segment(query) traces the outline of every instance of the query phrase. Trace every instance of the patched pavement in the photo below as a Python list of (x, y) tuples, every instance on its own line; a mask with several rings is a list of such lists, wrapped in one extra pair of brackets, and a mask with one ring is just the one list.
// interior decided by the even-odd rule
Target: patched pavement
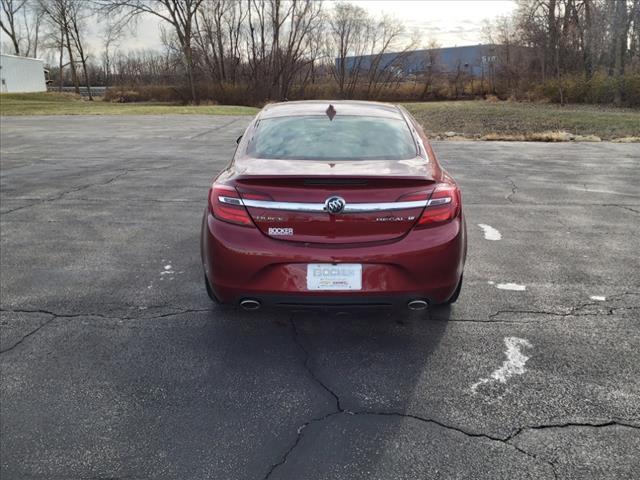
[[(462, 186), (469, 232), (469, 255), (461, 298), (451, 309), (435, 308), (428, 314), (401, 310), (354, 312), (241, 311), (211, 305), (203, 288), (199, 249), (200, 222), (211, 178), (228, 161), (249, 117), (173, 116), (71, 117), (14, 117), (1, 119), (1, 322), (0, 471), (2, 478), (264, 479), (567, 478), (640, 478), (640, 147), (632, 144), (591, 143), (561, 144), (480, 142), (438, 142), (433, 145), (441, 160)], [(490, 234), (478, 225), (492, 226), (502, 237)]]

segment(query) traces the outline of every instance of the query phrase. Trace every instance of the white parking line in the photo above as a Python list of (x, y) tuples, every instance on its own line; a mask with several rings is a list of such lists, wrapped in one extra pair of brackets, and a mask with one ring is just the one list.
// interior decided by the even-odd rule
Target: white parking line
[(521, 291), (525, 291), (527, 286), (519, 284), (515, 283), (500, 283), (496, 284), (496, 283), (492, 281), (490, 281), (486, 282), (490, 285), (494, 285), (499, 289), (504, 290)]
[(529, 357), (523, 354), (521, 350), (524, 347), (532, 348), (532, 346), (528, 340), (516, 337), (505, 337), (504, 341), (506, 348), (505, 352), (507, 359), (500, 368), (496, 369), (489, 378), (482, 378), (471, 386), (471, 391), (475, 394), (479, 386), (493, 381), (497, 381), (501, 383), (506, 383), (508, 379), (515, 375), (522, 375), (526, 370), (524, 367)]
[(486, 224), (478, 224), (478, 225), (483, 231), (485, 239), (495, 241), (503, 239), (501, 234), (498, 230), (491, 226)]
[(601, 296), (593, 295), (589, 297), (591, 300), (598, 301), (605, 301), (606, 299), (606, 297), (605, 296)]

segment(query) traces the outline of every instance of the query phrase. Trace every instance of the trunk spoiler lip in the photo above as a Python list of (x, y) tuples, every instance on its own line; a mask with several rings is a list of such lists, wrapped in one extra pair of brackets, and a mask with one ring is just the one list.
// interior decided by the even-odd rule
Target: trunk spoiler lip
[[(450, 197), (425, 200), (398, 202), (354, 203), (345, 203), (344, 207), (340, 214), (390, 211), (422, 208), (446, 204), (452, 202)], [(234, 197), (218, 196), (219, 202), (235, 205), (272, 210), (278, 210), (304, 212), (319, 213), (329, 212), (325, 203), (284, 202), (274, 201), (243, 199)]]
[(396, 175), (392, 174), (378, 175), (374, 175), (326, 174), (308, 175), (310, 174), (253, 174), (237, 173), (233, 179), (239, 182), (255, 180), (321, 180), (325, 179), (330, 180), (347, 180), (351, 179), (366, 180), (400, 180), (420, 182), (437, 183), (437, 180), (430, 175)]
[(233, 178), (239, 181), (248, 180), (266, 180), (271, 179), (278, 180), (286, 178), (293, 179), (302, 179), (327, 178), (331, 179), (348, 178), (357, 178), (371, 180), (379, 179), (425, 181), (433, 182), (440, 176), (440, 168), (436, 163), (419, 156), (404, 160), (312, 160), (292, 160), (266, 159), (238, 156), (231, 164), (230, 173)]

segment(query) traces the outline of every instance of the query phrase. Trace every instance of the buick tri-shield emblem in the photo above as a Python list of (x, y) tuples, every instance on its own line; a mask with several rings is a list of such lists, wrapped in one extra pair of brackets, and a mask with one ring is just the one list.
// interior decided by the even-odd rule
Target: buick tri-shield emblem
[(345, 200), (338, 196), (334, 196), (328, 198), (325, 202), (325, 210), (332, 214), (337, 214), (342, 212), (346, 204)]

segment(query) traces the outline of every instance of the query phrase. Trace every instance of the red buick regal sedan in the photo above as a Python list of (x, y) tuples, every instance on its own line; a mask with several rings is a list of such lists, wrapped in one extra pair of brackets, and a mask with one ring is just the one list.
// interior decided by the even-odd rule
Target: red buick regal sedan
[(421, 127), (403, 107), (382, 103), (347, 101), (304, 101), (269, 104), (253, 120), (240, 138), (233, 160), (215, 179), (210, 189), (202, 225), (201, 250), (206, 290), (213, 301), (255, 309), (265, 306), (369, 306), (397, 305), (418, 310), (430, 305), (456, 302), (460, 291), (466, 254), (466, 231), (460, 189), (454, 180), (440, 165)]

